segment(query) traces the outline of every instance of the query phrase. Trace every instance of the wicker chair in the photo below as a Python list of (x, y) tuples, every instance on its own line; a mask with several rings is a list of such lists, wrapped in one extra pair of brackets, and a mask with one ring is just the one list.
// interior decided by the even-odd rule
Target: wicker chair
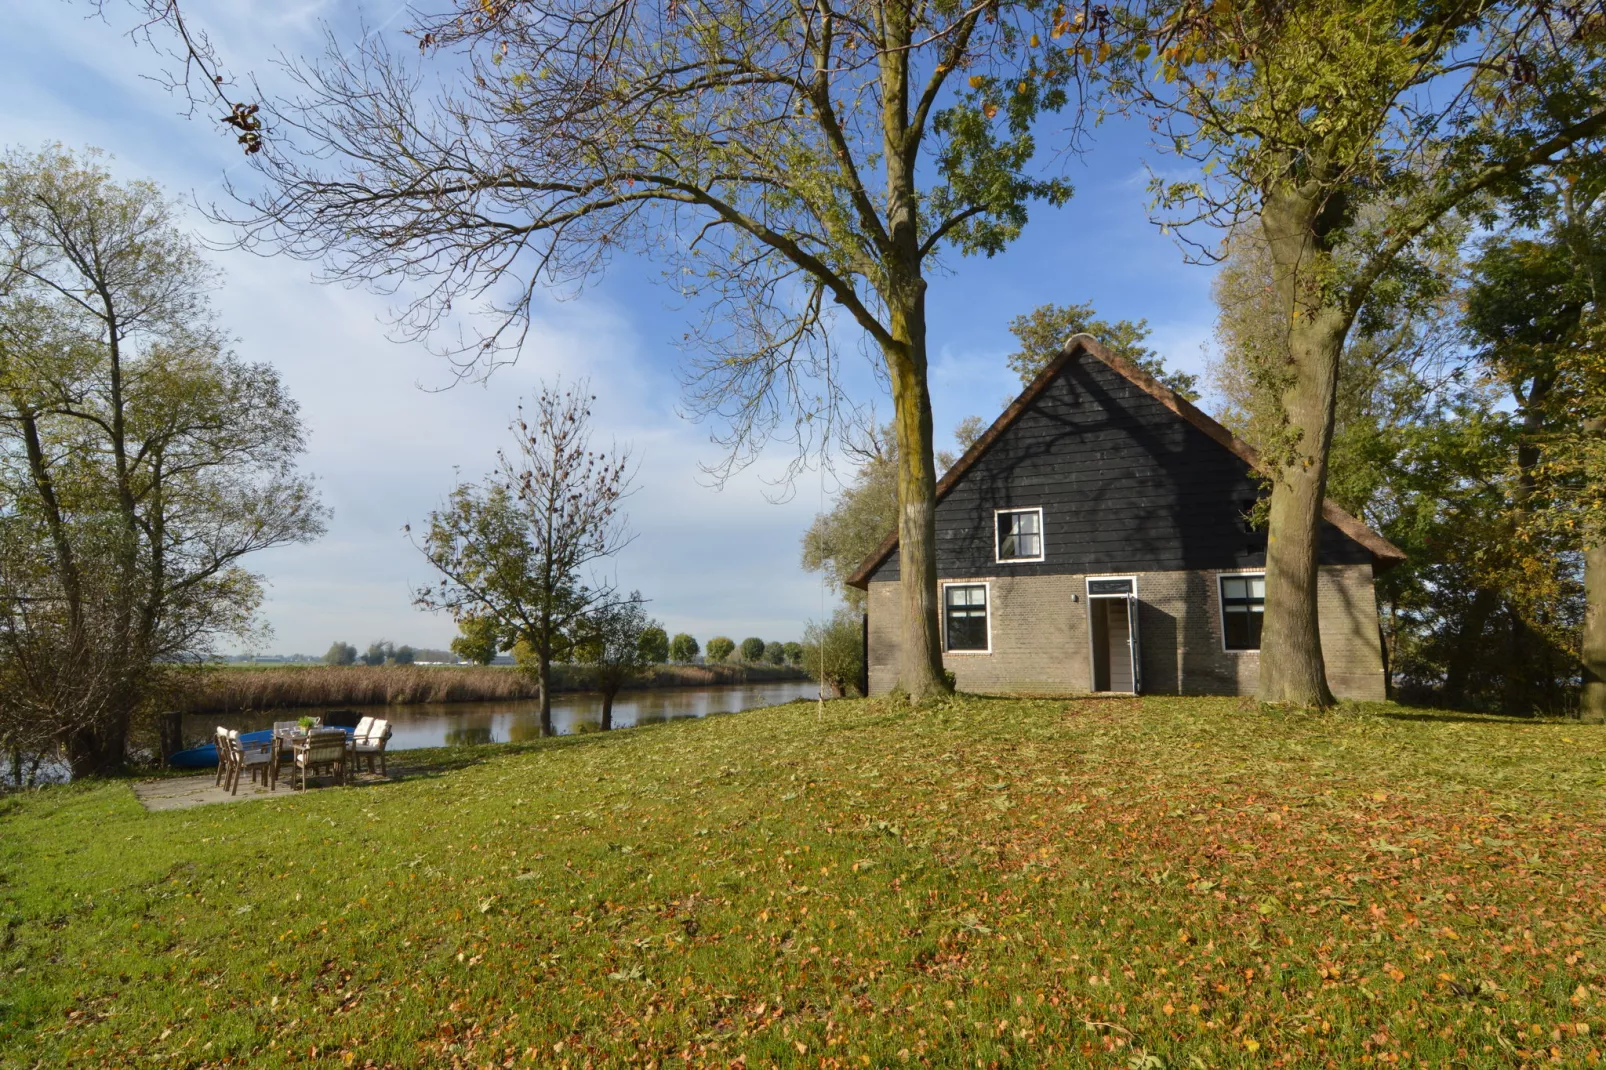
[(320, 775), (317, 770), (324, 769), (336, 777), (338, 783), (345, 783), (347, 770), (347, 734), (341, 729), (315, 729), (310, 730), (305, 741), (297, 743), (294, 754), (294, 767), (301, 772), (301, 790), (306, 790), (308, 775)]
[(353, 754), (355, 762), (359, 764), (366, 758), (369, 772), (373, 774), (376, 757), (381, 775), (389, 775), (386, 763), (386, 747), (392, 734), (388, 721), (384, 719), (371, 719), (365, 734), (361, 724), (353, 738)]

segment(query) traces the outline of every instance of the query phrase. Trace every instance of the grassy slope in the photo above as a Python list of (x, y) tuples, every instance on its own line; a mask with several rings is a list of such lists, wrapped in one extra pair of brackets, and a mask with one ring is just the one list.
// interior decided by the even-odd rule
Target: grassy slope
[(687, 1058), (694, 1064), (882, 1065), (891, 1062), (1026, 1065), (1075, 1060), (1110, 1066), (1355, 1065), (1360, 1061), (1502, 1066), (1553, 1058), (1592, 1061), (1605, 1023), (1602, 824), (1606, 734), (1574, 725), (1443, 719), (1385, 708), (1320, 716), (1239, 711), (1227, 700), (965, 702), (918, 713), (861, 702), (803, 705), (515, 748), (433, 753), (436, 774), (382, 787), (147, 815), (122, 783), (54, 790), (0, 805), (0, 1065), (295, 1063), (338, 1056), (354, 1065), (611, 1064)]

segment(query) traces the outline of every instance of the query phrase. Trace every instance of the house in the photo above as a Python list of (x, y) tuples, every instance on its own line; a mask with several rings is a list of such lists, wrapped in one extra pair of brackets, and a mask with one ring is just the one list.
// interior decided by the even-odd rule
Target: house
[[(944, 662), (961, 690), (985, 693), (1137, 692), (1187, 694), (1252, 694), (1257, 686), (1264, 601), (1265, 533), (1254, 529), (1246, 517), (1262, 492), (1253, 449), (1159, 382), (1084, 335), (1077, 335), (943, 477), (936, 487), (936, 553)], [(1319, 600), (1320, 631), (1329, 683), (1339, 698), (1384, 699), (1384, 669), (1373, 576), (1404, 559), (1400, 550), (1329, 501), (1320, 537)], [(867, 659), (870, 693), (888, 691), (896, 680), (900, 630), (899, 565), (894, 531), (847, 582), (868, 592)]]

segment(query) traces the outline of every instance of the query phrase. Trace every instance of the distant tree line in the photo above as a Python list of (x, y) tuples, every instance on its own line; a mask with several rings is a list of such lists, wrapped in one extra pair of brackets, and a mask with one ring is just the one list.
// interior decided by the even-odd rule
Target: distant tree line
[(418, 651), (408, 645), (397, 645), (382, 639), (369, 644), (365, 652), (359, 654), (355, 646), (341, 641), (334, 642), (322, 658), (326, 664), (338, 666), (350, 666), (359, 662), (370, 667), (385, 665), (412, 665), (417, 659)]

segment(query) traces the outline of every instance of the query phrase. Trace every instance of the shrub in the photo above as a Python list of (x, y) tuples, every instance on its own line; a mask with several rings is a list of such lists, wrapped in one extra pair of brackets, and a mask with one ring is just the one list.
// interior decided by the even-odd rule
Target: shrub
[(770, 664), (778, 666), (785, 664), (786, 657), (784, 645), (776, 640), (766, 644), (764, 651), (764, 660)]
[(638, 641), (638, 648), (643, 661), (650, 665), (664, 664), (670, 659), (669, 640), (663, 627), (650, 626), (641, 631)]
[(763, 640), (756, 637), (750, 637), (743, 640), (741, 644), (741, 657), (744, 662), (755, 663), (763, 660), (765, 653), (766, 645)]
[(726, 661), (735, 649), (735, 643), (727, 637), (717, 636), (708, 641), (706, 648), (706, 655), (709, 661), (716, 662)]
[(860, 614), (849, 607), (839, 607), (827, 623), (810, 622), (805, 630), (803, 667), (811, 677), (833, 688), (839, 695), (846, 696), (859, 693), (865, 662)]
[(670, 643), (670, 656), (673, 661), (683, 663), (693, 662), (699, 656), (700, 648), (696, 639), (688, 633), (679, 633), (673, 637)]

